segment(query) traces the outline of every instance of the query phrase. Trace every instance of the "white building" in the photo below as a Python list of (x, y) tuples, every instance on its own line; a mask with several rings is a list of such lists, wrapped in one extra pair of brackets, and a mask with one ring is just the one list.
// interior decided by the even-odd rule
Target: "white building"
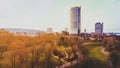
[(47, 28), (47, 33), (52, 33), (52, 28)]
[(68, 32), (68, 29), (66, 28), (64, 28), (63, 31)]
[(103, 23), (97, 22), (95, 25), (95, 34), (103, 34)]
[(71, 16), (70, 29), (70, 34), (78, 34), (79, 35), (80, 34), (80, 30), (81, 20), (81, 7), (74, 7), (72, 8), (71, 9)]

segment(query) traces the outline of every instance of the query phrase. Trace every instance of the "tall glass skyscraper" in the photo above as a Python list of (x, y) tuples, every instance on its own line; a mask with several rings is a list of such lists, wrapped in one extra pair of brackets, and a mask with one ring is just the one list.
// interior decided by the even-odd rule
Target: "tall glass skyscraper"
[(81, 19), (81, 7), (72, 7), (71, 10), (71, 17), (70, 21), (71, 19), (70, 26), (70, 34), (80, 35), (80, 31)]

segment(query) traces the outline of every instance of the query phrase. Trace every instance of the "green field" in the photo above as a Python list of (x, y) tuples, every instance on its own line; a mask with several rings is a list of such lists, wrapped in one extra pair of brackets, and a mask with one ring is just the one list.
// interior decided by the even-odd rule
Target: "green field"
[(90, 47), (89, 51), (90, 51), (89, 57), (90, 56), (92, 58), (98, 59), (102, 61), (107, 61), (107, 60), (106, 56), (102, 53), (101, 54), (101, 50), (103, 47), (102, 46), (98, 46), (96, 47)]
[(89, 54), (88, 52), (88, 57), (79, 63), (73, 66), (69, 67), (70, 68), (105, 68), (109, 65), (107, 65), (108, 63), (107, 58), (101, 51), (103, 48), (103, 46), (99, 45), (101, 43), (97, 44), (99, 43), (90, 42), (90, 45), (89, 43), (85, 46), (88, 50)]

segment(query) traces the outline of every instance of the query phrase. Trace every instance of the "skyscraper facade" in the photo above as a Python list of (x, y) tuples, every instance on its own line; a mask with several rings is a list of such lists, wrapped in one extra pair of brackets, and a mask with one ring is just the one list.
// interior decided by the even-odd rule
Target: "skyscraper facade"
[(74, 7), (72, 8), (71, 9), (71, 17), (70, 21), (71, 19), (70, 24), (70, 34), (80, 35), (80, 31), (81, 19), (81, 7)]
[(103, 23), (97, 22), (95, 25), (95, 34), (103, 34)]

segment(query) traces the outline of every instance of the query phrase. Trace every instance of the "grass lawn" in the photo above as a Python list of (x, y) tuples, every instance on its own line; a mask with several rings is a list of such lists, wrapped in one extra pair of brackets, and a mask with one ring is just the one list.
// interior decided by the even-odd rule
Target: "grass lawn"
[(107, 57), (102, 53), (101, 54), (101, 50), (103, 47), (102, 46), (98, 46), (96, 47), (91, 48), (93, 47), (91, 47), (89, 56), (93, 58), (98, 59), (102, 61), (107, 61)]
[(102, 43), (98, 42), (88, 42), (85, 44), (94, 46), (98, 45), (102, 45)]
[(89, 53), (88, 58), (84, 60), (77, 64), (70, 67), (67, 68), (106, 68), (108, 63), (107, 58), (102, 52), (101, 54), (101, 49), (104, 47), (100, 46), (96, 45), (96, 46), (89, 44), (91, 45), (88, 45), (84, 46), (88, 49)]

